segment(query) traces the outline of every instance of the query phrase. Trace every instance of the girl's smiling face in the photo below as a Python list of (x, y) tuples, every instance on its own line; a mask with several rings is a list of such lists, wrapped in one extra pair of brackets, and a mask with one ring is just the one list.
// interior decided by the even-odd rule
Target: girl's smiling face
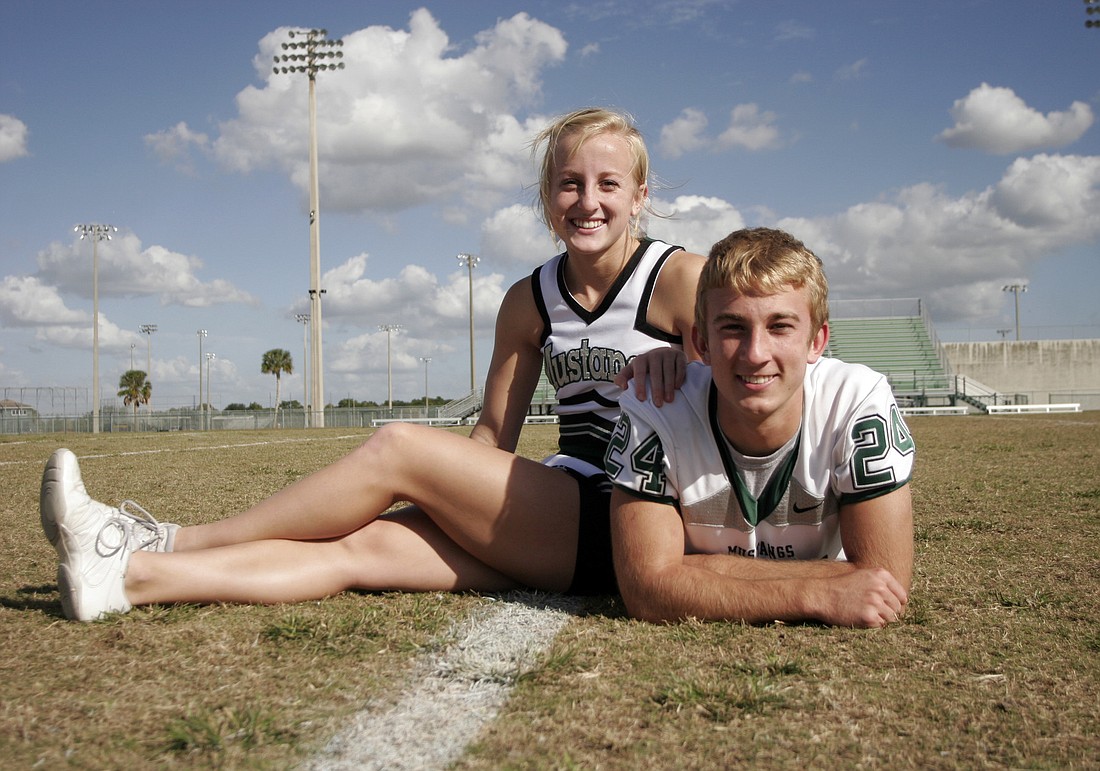
[(613, 133), (604, 133), (589, 139), (576, 148), (578, 137), (563, 137), (555, 150), (549, 198), (549, 219), (555, 232), (571, 254), (603, 255), (616, 247), (623, 247), (631, 237), (631, 220), (641, 212), (647, 190), (636, 183), (634, 175), (634, 158), (629, 141)]

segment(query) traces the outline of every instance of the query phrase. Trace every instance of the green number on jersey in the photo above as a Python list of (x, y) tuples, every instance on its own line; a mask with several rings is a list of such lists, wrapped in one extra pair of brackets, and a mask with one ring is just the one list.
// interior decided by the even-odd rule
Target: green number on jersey
[[(630, 465), (632, 470), (643, 478), (642, 491), (655, 495), (663, 495), (665, 490), (665, 482), (663, 464), (663, 451), (658, 435), (653, 433), (630, 454)], [(631, 427), (630, 419), (626, 414), (622, 414), (609, 443), (605, 458), (605, 469), (611, 478), (616, 478), (624, 468), (621, 456), (628, 446)]]
[(886, 458), (890, 449), (890, 433), (884, 419), (879, 415), (862, 418), (854, 424), (851, 436), (857, 445), (852, 459), (854, 484), (858, 489), (880, 487), (892, 484), (895, 480), (893, 469), (889, 467), (876, 471), (869, 470), (871, 463)]
[(857, 445), (852, 460), (853, 482), (858, 489), (880, 487), (894, 484), (896, 480), (893, 468), (889, 466), (878, 471), (872, 471), (870, 467), (872, 463), (886, 459), (892, 449), (903, 455), (911, 454), (915, 449), (913, 438), (897, 407), (891, 406), (889, 426), (884, 418), (878, 415), (874, 415), (863, 418), (855, 423), (851, 436)]
[(663, 471), (663, 450), (658, 435), (654, 433), (638, 446), (631, 456), (631, 465), (633, 470), (644, 477), (643, 490), (648, 493), (655, 495), (663, 495), (665, 490), (665, 479)]
[(631, 423), (628, 415), (621, 414), (608, 446), (605, 456), (605, 470), (611, 478), (617, 477), (623, 468), (623, 464), (617, 459), (627, 447)]
[(895, 449), (899, 452), (904, 455), (908, 454), (914, 451), (915, 445), (910, 432), (901, 415), (899, 410), (896, 405), (892, 405), (891, 410), (892, 443)]

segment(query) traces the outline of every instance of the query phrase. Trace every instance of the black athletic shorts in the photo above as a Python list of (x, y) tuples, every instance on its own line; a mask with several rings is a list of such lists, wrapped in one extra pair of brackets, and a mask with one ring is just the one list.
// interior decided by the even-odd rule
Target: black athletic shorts
[(580, 494), (578, 541), (575, 572), (567, 593), (573, 595), (617, 594), (618, 590), (613, 566), (610, 529), (610, 504), (612, 485), (609, 479), (603, 474), (587, 476), (572, 467), (552, 464), (552, 466), (570, 474), (577, 480)]

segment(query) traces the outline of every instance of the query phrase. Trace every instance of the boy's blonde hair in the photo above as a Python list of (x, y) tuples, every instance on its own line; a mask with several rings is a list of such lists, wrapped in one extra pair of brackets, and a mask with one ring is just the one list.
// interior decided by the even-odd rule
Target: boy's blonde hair
[(700, 276), (696, 298), (695, 321), (700, 333), (705, 337), (707, 328), (706, 294), (709, 290), (730, 288), (740, 295), (765, 296), (778, 293), (789, 287), (808, 289), (811, 318), (811, 339), (828, 321), (828, 286), (821, 260), (800, 241), (784, 231), (767, 228), (737, 230), (713, 245)]

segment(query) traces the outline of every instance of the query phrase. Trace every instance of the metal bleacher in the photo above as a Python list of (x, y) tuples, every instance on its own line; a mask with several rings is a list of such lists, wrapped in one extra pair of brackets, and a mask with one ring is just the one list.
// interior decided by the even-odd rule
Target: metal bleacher
[(923, 409), (943, 407), (958, 408), (958, 399), (950, 367), (924, 306), (919, 297), (884, 300), (833, 301), (830, 305), (830, 339), (825, 355), (868, 366), (887, 376), (900, 406)]
[(962, 374), (954, 373), (921, 299), (907, 299), (834, 301), (830, 305), (830, 340), (825, 355), (868, 366), (887, 376), (899, 406), (905, 414), (950, 415), (981, 413), (993, 415), (1081, 411), (1080, 403), (1029, 404), (1026, 394), (1002, 393)]
[[(433, 417), (417, 418), (404, 417), (400, 418), (388, 418), (372, 420), (372, 425), (376, 426), (391, 422), (413, 422), (444, 426), (468, 424), (474, 422), (483, 405), (483, 389), (477, 388), (441, 406)], [(557, 402), (556, 393), (543, 371), (535, 388), (525, 422), (532, 423), (558, 422), (553, 410)]]

